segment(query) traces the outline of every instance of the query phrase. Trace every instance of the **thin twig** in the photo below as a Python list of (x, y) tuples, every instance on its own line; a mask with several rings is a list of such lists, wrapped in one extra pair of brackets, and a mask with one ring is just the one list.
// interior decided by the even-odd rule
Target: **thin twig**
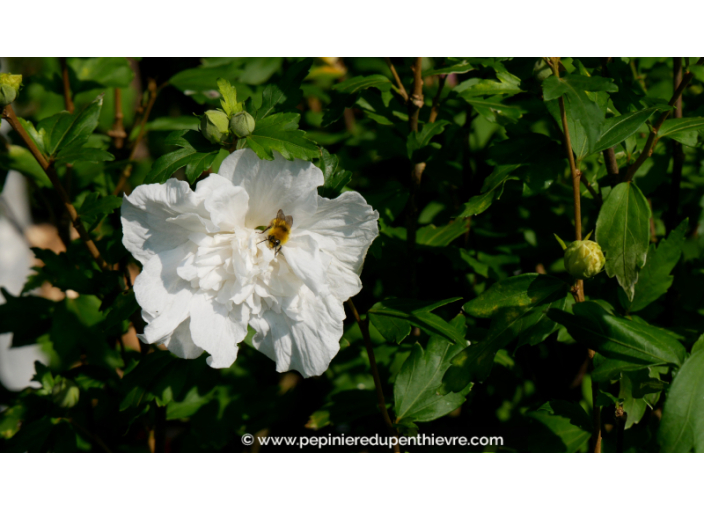
[[(368, 323), (368, 319), (362, 321), (350, 297), (347, 303), (361, 331), (369, 358), (372, 374), (374, 380), (378, 403), (378, 405), (385, 423), (392, 437), (398, 438), (397, 433), (393, 426), (393, 423), (388, 413), (385, 400), (382, 389), (381, 382), (375, 357), (369, 333)], [(400, 447), (396, 443), (393, 447), (395, 453), (400, 453)]]
[(63, 91), (65, 106), (66, 110), (70, 113), (74, 113), (74, 105), (71, 92), (69, 75), (67, 63), (65, 57), (61, 57), (60, 60), (62, 71)]
[[(639, 157), (628, 169), (622, 180), (625, 182), (631, 181), (637, 171), (642, 165), (652, 154), (655, 146), (658, 140), (658, 132), (664, 122), (670, 116), (670, 110), (663, 112), (653, 126), (645, 145)], [(693, 73), (690, 71), (684, 74), (680, 83), (667, 105), (673, 107), (681, 97), (683, 92), (693, 77)], [(704, 63), (704, 56), (697, 61), (696, 65), (700, 65)]]
[[(676, 226), (683, 166), (685, 158), (682, 144), (676, 140), (672, 140), (673, 158), (673, 169), (669, 205), (665, 220), (667, 234)], [(673, 60), (673, 89), (677, 90), (682, 81), (682, 57), (675, 57)], [(682, 98), (680, 94), (675, 103), (674, 118), (682, 118), (683, 114), (682, 107)]]
[(391, 72), (396, 82), (399, 94), (403, 97), (404, 102), (408, 102), (409, 98), (408, 94), (394, 66), (389, 57), (385, 57), (385, 61)]
[[(615, 157), (615, 153), (613, 147), (610, 147), (602, 152), (605, 161), (607, 172), (609, 173), (612, 186), (619, 184), (619, 171), (618, 164)], [(602, 57), (602, 77), (609, 77), (608, 65), (611, 60), (611, 57)]]
[(115, 119), (112, 128), (108, 133), (109, 136), (113, 138), (113, 142), (116, 149), (122, 149), (127, 135), (124, 129), (123, 121), (124, 115), (122, 110), (121, 89), (116, 87), (114, 91), (115, 113)]
[(409, 111), (409, 122), (411, 131), (418, 132), (418, 125), (419, 113), (424, 104), (422, 72), (422, 57), (416, 57), (413, 68), (414, 74), (414, 85), (413, 92), (409, 99), (408, 105)]
[(132, 146), (129, 157), (129, 162), (121, 174), (118, 183), (113, 191), (113, 195), (119, 195), (123, 190), (131, 174), (133, 167), (133, 160), (138, 147), (142, 140), (146, 132), (145, 126), (149, 118), (153, 106), (160, 91), (168, 82), (163, 83), (161, 86), (157, 87), (155, 79), (150, 78), (148, 81), (149, 98), (143, 115), (140, 124), (138, 134)]
[(109, 266), (102, 256), (88, 233), (85, 229), (81, 220), (62, 184), (54, 167), (53, 162), (47, 161), (34, 142), (22, 126), (17, 117), (11, 105), (7, 105), (2, 113), (2, 118), (8, 121), (12, 128), (18, 133), (43, 169), (50, 180), (69, 214), (72, 223), (77, 232), (101, 270), (108, 270)]
[[(417, 196), (420, 189), (422, 175), (426, 167), (426, 162), (416, 162), (412, 164), (411, 174), (410, 193), (407, 212), (407, 242), (410, 268), (409, 269), (410, 276), (409, 279), (411, 294), (412, 297), (416, 297), (418, 292), (417, 281), (417, 264), (415, 252), (416, 248), (416, 238), (419, 209)], [(418, 132), (418, 122), (420, 110), (424, 103), (423, 94), (423, 86), (421, 66), (422, 62), (422, 57), (416, 57), (414, 68), (414, 86), (413, 93), (408, 103), (409, 115), (409, 126), (411, 131)]]
[[(574, 158), (568, 126), (566, 112), (564, 102), (562, 95), (559, 99), (559, 104), (565, 144), (565, 148), (569, 162), (572, 180), (575, 221), (575, 240), (582, 240), (581, 212), (581, 173), (577, 167)], [(592, 380), (593, 419), (594, 432), (592, 441), (593, 445), (592, 450), (595, 453), (601, 453), (601, 427), (600, 408), (596, 404), (598, 392), (598, 384)], [(583, 280), (576, 280), (573, 293), (576, 302), (584, 302), (584, 289)], [(551, 58), (551, 66), (554, 74), (559, 80), (559, 58)], [(592, 366), (595, 351), (589, 349), (588, 351)]]
[(590, 193), (597, 202), (601, 205), (602, 198), (589, 182), (587, 178), (583, 175), (585, 174), (580, 173), (580, 180), (585, 186)]
[(429, 122), (432, 123), (436, 121), (439, 111), (439, 107), (440, 97), (444, 87), (446, 81), (447, 75), (440, 75), (439, 80), (438, 89), (434, 98), (432, 104), (431, 112), (429, 118)]

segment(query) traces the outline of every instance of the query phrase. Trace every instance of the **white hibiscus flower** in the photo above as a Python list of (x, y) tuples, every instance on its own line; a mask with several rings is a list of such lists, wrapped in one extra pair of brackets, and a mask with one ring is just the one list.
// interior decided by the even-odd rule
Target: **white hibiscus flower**
[[(368, 248), (378, 235), (378, 215), (357, 192), (346, 192), (333, 200), (318, 196), (317, 188), (325, 183), (321, 169), (301, 160), (287, 161), (277, 154), (274, 161), (262, 161), (250, 150), (238, 150), (224, 160), (218, 172), (199, 182), (194, 192), (186, 182), (170, 179), (164, 184), (140, 185), (124, 199), (122, 207), (123, 244), (144, 266), (133, 287), (146, 324), (142, 341), (165, 345), (174, 355), (193, 359), (206, 350), (210, 367), (227, 368), (236, 360), (238, 345), (246, 336), (248, 324), (256, 330), (252, 345), (275, 361), (279, 372), (295, 369), (307, 377), (323, 373), (339, 349), (345, 315), (342, 302), (361, 291), (360, 273)], [(270, 225), (280, 209), (293, 220), (287, 240), (281, 231), (262, 232), (261, 228)], [(284, 241), (277, 247), (267, 239), (272, 234)]]

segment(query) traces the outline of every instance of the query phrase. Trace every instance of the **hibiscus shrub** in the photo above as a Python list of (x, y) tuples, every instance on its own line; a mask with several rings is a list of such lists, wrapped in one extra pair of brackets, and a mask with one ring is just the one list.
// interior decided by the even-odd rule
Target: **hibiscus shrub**
[[(406, 58), (10, 59), (0, 78), (2, 117), (0, 240), (0, 451), (301, 451), (294, 438), (378, 437), (371, 445), (326, 446), (324, 450), (562, 452), (704, 451), (704, 229), (704, 171), (700, 133), (704, 128), (704, 61), (693, 58)], [(419, 436), (500, 438), (459, 445), (392, 445), (390, 439)]]

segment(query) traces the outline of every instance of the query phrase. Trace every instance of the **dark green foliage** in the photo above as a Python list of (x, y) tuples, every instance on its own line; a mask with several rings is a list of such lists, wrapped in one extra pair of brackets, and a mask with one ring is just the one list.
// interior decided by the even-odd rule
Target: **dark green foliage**
[[(559, 79), (542, 58), (423, 58), (423, 102), (415, 132), (408, 121), (413, 111), (383, 58), (217, 58), (193, 59), (68, 58), (65, 62), (76, 110), (66, 111), (59, 59), (8, 59), (27, 84), (14, 105), (24, 131), (56, 172), (84, 228), (110, 267), (103, 271), (72, 229), (62, 199), (19, 135), (10, 131), (0, 148), (0, 187), (11, 168), (28, 177), (33, 221), (57, 229), (51, 246), (33, 247), (34, 267), (22, 288), (1, 289), (0, 333), (12, 333), (12, 349), (36, 344), (47, 362), (35, 364), (35, 386), (16, 392), (0, 387), (0, 452), (146, 452), (165, 429), (169, 433), (154, 448), (177, 452), (247, 451), (240, 438), (246, 433), (278, 437), (387, 435), (372, 374), (369, 342), (392, 424), (399, 435), (502, 436), (503, 446), (434, 447), (438, 451), (585, 452), (594, 433), (593, 412), (601, 412), (604, 452), (704, 452), (704, 204), (702, 71), (684, 58), (684, 72), (695, 71), (684, 93), (681, 119), (668, 104), (672, 94), (673, 58), (561, 58)], [(122, 245), (121, 196), (142, 184), (184, 179), (192, 186), (218, 168), (230, 151), (251, 148), (261, 159), (304, 159), (319, 167), (325, 180), (318, 193), (331, 201), (348, 190), (358, 192), (379, 214), (379, 235), (370, 248), (361, 273), (362, 291), (352, 298), (361, 318), (361, 329), (348, 307), (338, 354), (323, 375), (303, 380), (297, 373), (277, 374), (274, 362), (252, 347), (254, 329), (240, 345), (236, 364), (226, 369), (210, 369), (205, 354), (194, 360), (180, 359), (156, 345), (138, 344), (134, 334), (143, 330), (142, 314), (132, 286), (141, 266)], [(586, 301), (578, 303), (555, 234), (569, 243), (575, 238), (574, 199), (559, 102), (564, 102), (573, 155), (586, 183), (580, 186), (582, 235), (593, 232), (606, 257), (605, 271), (584, 282)], [(209, 142), (200, 131), (205, 111), (218, 109), (230, 129)], [(628, 183), (623, 178), (664, 114), (651, 154)], [(126, 139), (118, 150), (115, 135), (115, 88), (121, 89)], [(393, 58), (406, 93), (413, 93), (413, 58)], [(141, 116), (152, 98), (148, 77), (158, 77), (159, 92), (140, 137)], [(22, 239), (22, 218), (9, 215), (1, 202), (0, 217)], [(255, 121), (253, 130), (233, 129), (232, 116), (246, 112)], [(619, 176), (607, 173), (608, 149), (612, 149)], [(681, 183), (677, 178), (675, 141), (682, 149)], [(264, 446), (262, 451), (300, 451), (297, 446)], [(417, 187), (410, 172), (423, 168)], [(363, 448), (344, 446), (329, 450), (359, 451)], [(597, 351), (591, 368), (587, 350)], [(434, 449), (411, 445), (410, 452)], [(412, 223), (416, 244), (409, 244)]]

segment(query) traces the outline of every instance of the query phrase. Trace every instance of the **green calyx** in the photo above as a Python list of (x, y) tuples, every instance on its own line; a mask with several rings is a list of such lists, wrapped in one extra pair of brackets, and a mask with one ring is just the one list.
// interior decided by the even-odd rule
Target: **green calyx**
[(230, 128), (235, 135), (240, 138), (244, 138), (252, 134), (255, 128), (255, 119), (247, 111), (241, 111), (233, 116), (229, 123)]
[(224, 143), (229, 135), (229, 123), (227, 115), (223, 112), (218, 110), (210, 110), (205, 112), (201, 119), (200, 130), (204, 137), (213, 143)]
[(15, 75), (7, 73), (0, 73), (0, 107), (4, 107), (9, 104), (15, 101), (19, 92), (20, 87), (22, 83), (22, 75)]

